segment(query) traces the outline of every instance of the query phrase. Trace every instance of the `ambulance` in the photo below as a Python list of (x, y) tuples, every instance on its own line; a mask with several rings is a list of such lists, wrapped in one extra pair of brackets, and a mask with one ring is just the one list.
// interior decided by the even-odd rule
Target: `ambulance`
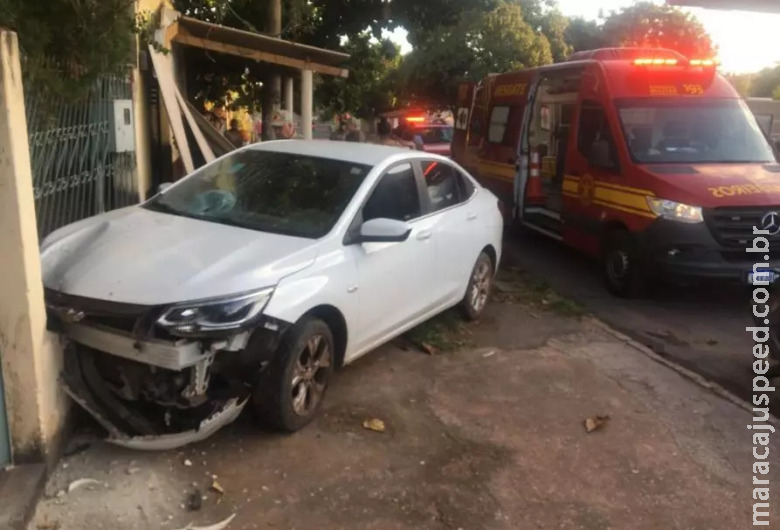
[[(687, 283), (705, 281), (750, 283), (780, 276), (780, 170), (774, 150), (747, 106), (710, 59), (689, 59), (673, 51), (661, 49), (611, 48), (576, 53), (564, 63), (489, 76), (476, 84), (463, 84), (458, 87), (458, 107), (452, 147), (453, 158), (501, 198), (512, 221), (527, 229), (538, 231), (601, 260), (606, 287), (615, 295), (626, 297), (640, 295), (655, 277), (666, 277)], [(767, 229), (771, 248), (765, 255), (745, 252), (752, 243), (754, 226)]]

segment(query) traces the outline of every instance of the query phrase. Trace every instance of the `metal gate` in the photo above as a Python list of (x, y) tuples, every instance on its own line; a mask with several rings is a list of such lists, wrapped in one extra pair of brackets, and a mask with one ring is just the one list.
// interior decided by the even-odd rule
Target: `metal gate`
[(25, 82), (25, 103), (38, 230), (40, 239), (62, 226), (105, 211), (137, 203), (138, 195), (135, 152), (117, 153), (111, 152), (111, 121), (114, 99), (131, 99), (132, 89), (128, 79), (111, 76), (100, 78), (86, 94), (77, 101), (70, 101), (31, 82)]

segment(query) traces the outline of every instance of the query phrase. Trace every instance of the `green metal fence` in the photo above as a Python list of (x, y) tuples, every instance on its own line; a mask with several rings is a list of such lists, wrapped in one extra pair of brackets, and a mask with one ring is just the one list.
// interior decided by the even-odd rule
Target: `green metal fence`
[(99, 79), (89, 91), (77, 101), (70, 101), (31, 82), (25, 82), (25, 102), (37, 219), (40, 238), (65, 225), (99, 213), (138, 202), (135, 153), (113, 153), (110, 144), (111, 132), (110, 128), (114, 99), (131, 99), (132, 88), (129, 79), (112, 76)]

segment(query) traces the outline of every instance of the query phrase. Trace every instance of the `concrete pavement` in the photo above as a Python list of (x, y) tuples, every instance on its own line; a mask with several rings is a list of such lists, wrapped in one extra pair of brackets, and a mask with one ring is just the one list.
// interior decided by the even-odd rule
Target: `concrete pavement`
[[(633, 348), (590, 319), (577, 319), (518, 303), (492, 303), (484, 320), (459, 332), (470, 346), (456, 352), (433, 355), (387, 345), (339, 373), (330, 388), (322, 415), (311, 426), (289, 437), (260, 432), (250, 414), (208, 441), (179, 452), (148, 454), (130, 452), (99, 444), (62, 462), (50, 482), (30, 528), (101, 529), (181, 528), (191, 522), (205, 526), (236, 514), (228, 529), (603, 529), (737, 529), (751, 527), (752, 441), (747, 426), (750, 414)], [(603, 429), (587, 434), (582, 421), (599, 414), (611, 417)], [(367, 431), (362, 422), (374, 418), (384, 421), (386, 432)], [(780, 454), (771, 444), (772, 484), (776, 484)], [(83, 477), (97, 480), (67, 493), (68, 484)], [(187, 511), (193, 494), (204, 497), (199, 511)], [(780, 517), (779, 493), (771, 500), (774, 525)]]

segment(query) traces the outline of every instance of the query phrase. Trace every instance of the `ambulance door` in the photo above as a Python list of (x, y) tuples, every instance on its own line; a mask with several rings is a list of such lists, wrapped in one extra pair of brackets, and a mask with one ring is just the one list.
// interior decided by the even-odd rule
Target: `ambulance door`
[(586, 72), (577, 105), (572, 132), (574, 138), (569, 142), (564, 185), (563, 216), (563, 239), (568, 243), (594, 256), (600, 253), (600, 237), (603, 223), (608, 220), (622, 217), (626, 211), (625, 203), (629, 200), (621, 190), (627, 185), (621, 175), (625, 162), (619, 151), (619, 146), (623, 146), (615, 120), (616, 116), (606, 90), (600, 69), (593, 68)]

